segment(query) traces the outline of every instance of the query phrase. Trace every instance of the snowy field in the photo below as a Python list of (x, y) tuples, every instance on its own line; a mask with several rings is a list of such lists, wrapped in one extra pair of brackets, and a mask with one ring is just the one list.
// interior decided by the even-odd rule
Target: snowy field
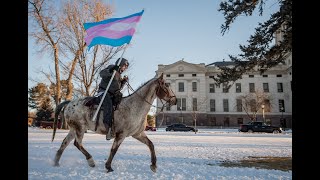
[(95, 167), (89, 167), (84, 155), (71, 142), (62, 155), (59, 167), (53, 167), (53, 159), (62, 141), (67, 134), (68, 130), (57, 130), (55, 140), (51, 142), (52, 130), (48, 130), (29, 127), (28, 132), (28, 180), (38, 180), (51, 179), (58, 180), (62, 179), (87, 180), (105, 179), (126, 180), (130, 179), (139, 180), (159, 179), (164, 180), (181, 180), (192, 179), (237, 180), (266, 180), (270, 179), (281, 180), (292, 179), (292, 171), (284, 171), (252, 168), (224, 167), (219, 164), (224, 161), (235, 161), (254, 156), (292, 157), (292, 132), (288, 131), (280, 134), (256, 133), (245, 133), (237, 132), (237, 129), (200, 129), (198, 133), (190, 132), (166, 132), (162, 129), (159, 129), (155, 132), (146, 132), (149, 138), (154, 144), (157, 157), (157, 172), (153, 173), (149, 168), (150, 162), (150, 153), (148, 147), (131, 137), (126, 138), (119, 148), (113, 160), (112, 165), (114, 171), (106, 174), (105, 165), (113, 140), (106, 141), (104, 135), (100, 135), (89, 131), (85, 135), (83, 141), (84, 148), (92, 155), (96, 165)]

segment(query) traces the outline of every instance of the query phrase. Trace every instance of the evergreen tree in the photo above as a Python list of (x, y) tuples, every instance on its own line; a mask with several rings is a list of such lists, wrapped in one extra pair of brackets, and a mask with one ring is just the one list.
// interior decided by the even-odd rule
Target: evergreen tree
[(45, 103), (46, 99), (49, 95), (48, 89), (46, 85), (43, 83), (38, 83), (37, 85), (33, 87), (28, 90), (29, 97), (28, 98), (28, 106), (33, 109), (39, 110), (42, 105), (43, 107), (43, 103)]
[(38, 121), (46, 120), (47, 121), (51, 120), (51, 115), (53, 112), (52, 104), (52, 100), (50, 97), (50, 93), (48, 88), (45, 84), (41, 83), (38, 83), (37, 85), (29, 89), (29, 93), (28, 104), (29, 107), (37, 110), (36, 116), (38, 117), (34, 118)]
[[(285, 58), (292, 50), (292, 0), (275, 0), (279, 5), (279, 10), (270, 16), (270, 19), (263, 23), (259, 23), (258, 27), (255, 29), (255, 33), (251, 35), (248, 41), (249, 45), (240, 45), (240, 50), (243, 52), (237, 56), (229, 55), (229, 58), (235, 63), (235, 67), (218, 67), (223, 71), (214, 78), (216, 80), (217, 84), (234, 82), (242, 77), (244, 73), (251, 70), (257, 66), (261, 74), (272, 67), (284, 62)], [(239, 15), (251, 16), (253, 12), (256, 8), (259, 8), (259, 15), (262, 15), (263, 11), (264, 0), (228, 0), (220, 3), (220, 7), (218, 11), (222, 11), (226, 22), (221, 27), (221, 33), (224, 34), (230, 27), (230, 26)], [(283, 38), (279, 43), (275, 44), (272, 43), (276, 31), (281, 31)]]

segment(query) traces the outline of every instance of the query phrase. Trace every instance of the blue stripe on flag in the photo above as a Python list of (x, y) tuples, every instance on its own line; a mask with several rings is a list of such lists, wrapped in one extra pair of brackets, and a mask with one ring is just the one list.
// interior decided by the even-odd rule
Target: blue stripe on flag
[(133, 36), (125, 36), (121, 38), (117, 39), (112, 39), (104, 37), (102, 37), (98, 36), (100, 37), (95, 37), (92, 41), (90, 45), (88, 47), (89, 49), (93, 46), (100, 44), (105, 44), (115, 47), (120, 46), (126, 43), (129, 43), (131, 41), (132, 37)]

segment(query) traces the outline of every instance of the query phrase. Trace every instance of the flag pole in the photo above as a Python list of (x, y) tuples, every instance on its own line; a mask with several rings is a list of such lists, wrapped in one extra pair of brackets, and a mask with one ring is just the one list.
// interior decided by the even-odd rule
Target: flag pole
[[(96, 118), (100, 108), (101, 108), (101, 106), (106, 95), (111, 84), (117, 70), (115, 69), (114, 68), (113, 73), (111, 79), (110, 79), (108, 84), (104, 93), (97, 109), (92, 119), (92, 121), (95, 121)], [(127, 48), (129, 44), (127, 44), (124, 49), (120, 58), (117, 64), (117, 66), (119, 66), (122, 59), (123, 55)]]

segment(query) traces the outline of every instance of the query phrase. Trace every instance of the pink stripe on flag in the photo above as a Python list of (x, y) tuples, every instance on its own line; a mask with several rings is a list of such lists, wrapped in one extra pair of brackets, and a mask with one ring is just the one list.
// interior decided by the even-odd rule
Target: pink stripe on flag
[(117, 31), (109, 30), (99, 31), (89, 36), (86, 36), (85, 39), (86, 43), (89, 44), (90, 44), (93, 38), (98, 37), (104, 37), (112, 39), (116, 39), (126, 36), (133, 36), (134, 32), (135, 34), (135, 30), (136, 29), (132, 28), (130, 29), (129, 29), (125, 31)]
[(134, 23), (136, 23), (140, 20), (141, 16), (135, 16), (130, 18), (129, 18), (116, 21), (110, 23), (97, 25), (90, 28), (86, 30), (88, 35), (92, 34), (94, 32), (100, 30), (98, 29), (103, 29), (108, 27), (114, 24), (121, 23), (128, 23), (128, 24), (136, 22)]

